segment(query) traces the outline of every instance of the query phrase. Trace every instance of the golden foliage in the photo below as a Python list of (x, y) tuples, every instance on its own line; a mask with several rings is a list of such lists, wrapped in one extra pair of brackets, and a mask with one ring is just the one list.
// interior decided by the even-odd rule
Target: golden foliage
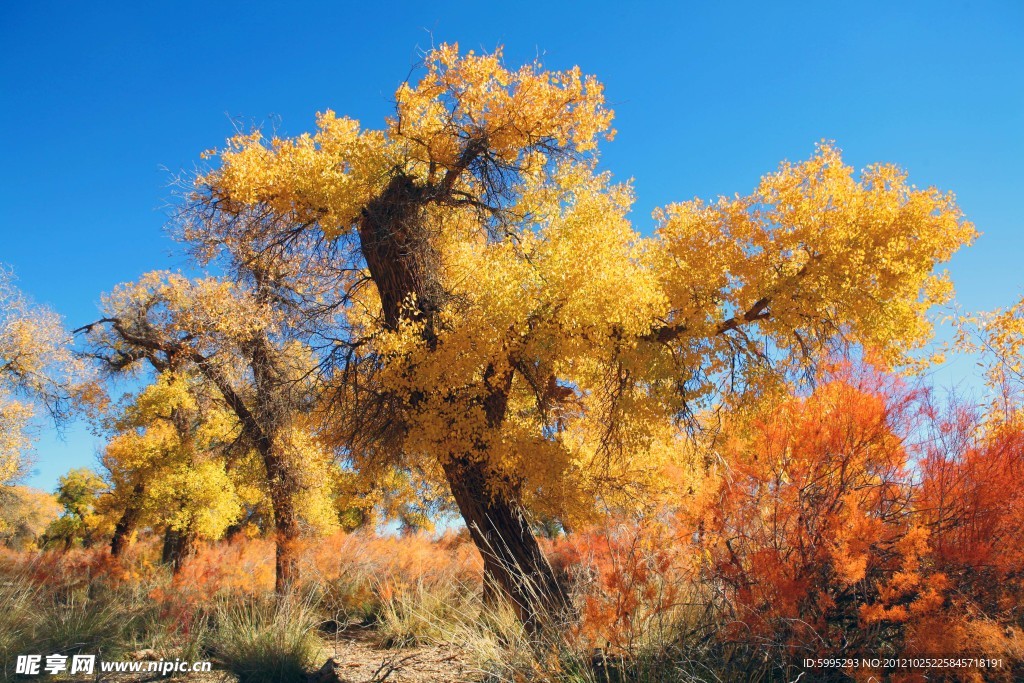
[(61, 509), (54, 495), (40, 490), (24, 486), (0, 486), (0, 542), (3, 546), (17, 550), (25, 550), (33, 547), (51, 522), (57, 518)]
[(13, 276), (0, 265), (0, 486), (11, 484), (24, 473), (31, 443), (30, 425), (37, 405), (43, 405), (53, 417), (62, 418), (76, 402), (90, 400), (93, 387), (87, 385), (84, 365), (70, 351), (70, 336), (64, 329), (60, 317), (50, 309), (30, 303), (13, 284)]
[(242, 468), (237, 466), (230, 473), (228, 454), (224, 452), (238, 437), (238, 423), (223, 407), (210, 399), (208, 391), (197, 378), (171, 372), (160, 374), (126, 406), (114, 425), (115, 432), (106, 447), (102, 460), (113, 484), (112, 495), (105, 498), (102, 507), (109, 515), (120, 515), (128, 506), (138, 509), (139, 523), (189, 533), (200, 539), (219, 539), (227, 527), (239, 519), (246, 501), (236, 484)]
[[(396, 90), (396, 113), (381, 130), (366, 130), (329, 112), (318, 116), (316, 134), (266, 141), (256, 132), (235, 136), (218, 155), (219, 165), (196, 181), (199, 203), (226, 214), (266, 210), (292, 226), (317, 227), (327, 238), (354, 236), (368, 212), (384, 211), (376, 202), (405, 181), (418, 212), (410, 237), (444, 295), (426, 304), (409, 291), (400, 326), (389, 325), (378, 295), (380, 284), (354, 286), (343, 301), (356, 359), (375, 376), (361, 380), (404, 410), (402, 453), (427, 472), (429, 461), (472, 452), (531, 499), (541, 513), (584, 520), (599, 496), (630, 488), (623, 501), (664, 479), (667, 423), (711, 405), (769, 391), (842, 347), (854, 344), (887, 365), (913, 365), (932, 332), (928, 309), (949, 299), (952, 285), (936, 268), (976, 234), (948, 193), (910, 186), (905, 173), (892, 165), (876, 164), (857, 175), (831, 143), (823, 143), (807, 162), (784, 164), (748, 196), (675, 204), (656, 212), (657, 231), (645, 238), (631, 224), (632, 191), (597, 169), (596, 139), (612, 130), (601, 85), (576, 69), (550, 73), (535, 64), (513, 71), (502, 65), (501, 54), (477, 55), (446, 45), (427, 54), (420, 80)], [(508, 403), (500, 425), (489, 424), (482, 405), (499, 392)]]

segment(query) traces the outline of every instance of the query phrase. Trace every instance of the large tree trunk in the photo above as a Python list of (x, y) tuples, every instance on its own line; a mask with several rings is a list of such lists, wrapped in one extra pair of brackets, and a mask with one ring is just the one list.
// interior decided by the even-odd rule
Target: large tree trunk
[(165, 532), (161, 558), (163, 563), (170, 565), (174, 574), (179, 573), (185, 561), (195, 553), (195, 537), (188, 529), (182, 530), (176, 530), (168, 527)]
[(267, 465), (271, 499), (274, 516), (276, 537), (275, 564), (275, 592), (282, 595), (290, 591), (298, 577), (298, 566), (297, 545), (301, 535), (301, 528), (294, 504), (292, 487), (287, 484), (288, 474), (282, 471), (280, 458), (264, 458)]
[[(559, 616), (569, 606), (569, 600), (531, 531), (525, 512), (511, 491), (504, 488), (486, 465), (486, 452), (457, 454), (444, 460), (443, 467), (453, 495), (485, 564), (485, 597), (491, 598), (496, 590), (508, 599), (526, 629), (533, 634), (550, 619)], [(361, 250), (380, 296), (385, 324), (390, 329), (397, 328), (403, 316), (413, 316), (425, 322), (423, 338), (430, 349), (436, 348), (435, 314), (443, 307), (445, 300), (439, 269), (440, 261), (424, 221), (425, 206), (437, 193), (451, 190), (451, 181), (445, 187), (423, 188), (411, 177), (399, 173), (394, 176), (382, 193), (364, 208), (358, 228)], [(490, 428), (499, 429), (504, 418), (511, 375), (497, 379), (491, 366), (485, 373), (484, 380), (488, 387), (484, 406)], [(416, 310), (410, 312), (401, 307), (410, 294), (415, 294)]]
[(301, 528), (294, 501), (300, 487), (293, 464), (289, 459), (295, 455), (283, 452), (281, 447), (282, 431), (288, 423), (290, 402), (287, 396), (287, 383), (280, 370), (276, 351), (268, 338), (262, 333), (252, 341), (250, 355), (256, 392), (254, 399), (255, 411), (260, 427), (256, 445), (264, 463), (275, 520), (276, 541), (275, 590), (280, 596), (287, 593), (293, 586), (298, 577), (297, 544), (301, 535)]
[(137, 525), (141, 512), (139, 500), (145, 492), (143, 483), (137, 483), (133, 488), (132, 494), (126, 508), (116, 524), (111, 542), (111, 556), (116, 558), (122, 556), (128, 545)]
[(453, 495), (473, 540), (484, 560), (485, 580), (485, 597), (493, 599), (493, 592), (496, 587), (507, 599), (528, 632), (535, 633), (548, 622), (567, 616), (570, 603), (564, 586), (559, 583), (531, 528), (524, 509), (504, 491), (494, 489), (486, 468), (481, 462), (464, 457), (444, 462), (444, 471)]

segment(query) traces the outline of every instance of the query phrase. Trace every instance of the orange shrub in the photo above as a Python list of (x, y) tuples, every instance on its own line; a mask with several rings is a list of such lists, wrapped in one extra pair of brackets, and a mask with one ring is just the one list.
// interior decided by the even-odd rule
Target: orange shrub
[[(479, 556), (471, 545), (450, 536), (435, 540), (427, 536), (415, 535), (399, 537), (340, 532), (329, 537), (304, 539), (297, 544), (300, 571), (299, 590), (318, 589), (322, 600), (342, 616), (371, 616), (379, 603), (380, 593), (419, 582), (470, 581), (479, 582), (481, 571)], [(196, 553), (185, 562), (169, 584), (158, 586), (152, 594), (153, 598), (181, 610), (198, 609), (220, 594), (260, 595), (274, 591), (274, 543), (271, 539), (238, 537), (232, 540), (199, 545)]]
[(216, 595), (225, 593), (255, 595), (272, 592), (274, 588), (274, 565), (275, 545), (272, 540), (240, 536), (231, 540), (214, 543), (199, 544), (195, 554), (185, 561), (168, 585), (158, 587), (152, 595), (153, 599), (170, 604), (184, 611), (197, 609), (209, 603)]
[(115, 587), (127, 584), (143, 584), (154, 580), (163, 571), (154, 561), (155, 557), (148, 544), (138, 544), (119, 561), (111, 558), (107, 548), (75, 548), (65, 551), (14, 551), (0, 547), (0, 576), (22, 576), (37, 585), (58, 588), (66, 592), (95, 587), (101, 584)]
[[(0, 548), (0, 576), (23, 578), (56, 594), (69, 594), (76, 591), (94, 592), (100, 586), (115, 588), (152, 601), (166, 618), (187, 623), (210, 607), (218, 596), (239, 595), (254, 597), (274, 591), (274, 543), (271, 539), (239, 537), (231, 540), (198, 545), (176, 574), (160, 563), (157, 539), (148, 538), (136, 543), (119, 559), (112, 559), (107, 548), (75, 549), (64, 552), (19, 552)], [(326, 610), (341, 619), (374, 617), (382, 602), (395, 593), (415, 587), (466, 585), (476, 587), (481, 584), (482, 564), (478, 553), (468, 540), (453, 533), (438, 539), (424, 535), (382, 536), (365, 533), (339, 533), (329, 537), (303, 539), (296, 550), (300, 560), (299, 591), (312, 591)]]
[(571, 582), (580, 611), (580, 619), (573, 629), (573, 635), (580, 639), (585, 649), (602, 648), (616, 653), (635, 654), (646, 646), (657, 643), (675, 624), (680, 607), (692, 578), (685, 570), (684, 546), (679, 543), (671, 526), (660, 520), (644, 520), (637, 522), (623, 522), (566, 536), (549, 543), (548, 550), (555, 568)]
[(327, 538), (307, 542), (301, 552), (300, 573), (303, 583), (316, 585), (323, 593), (322, 600), (326, 608), (332, 610), (342, 619), (368, 619), (375, 616), (384, 600), (388, 600), (396, 593), (419, 584), (427, 586), (458, 583), (481, 584), (482, 562), (474, 546), (465, 538), (450, 534), (439, 539), (433, 539), (426, 535), (385, 536), (363, 533), (339, 533)]
[(987, 588), (995, 588), (1004, 578), (1024, 575), (1024, 430), (1010, 426), (996, 427), (992, 434), (971, 440), (958, 452), (945, 452), (937, 448), (930, 449), (922, 464), (922, 480), (918, 503), (923, 520), (933, 531), (932, 545), (936, 562), (949, 571), (958, 573), (963, 580), (983, 581)]
[[(701, 539), (709, 582), (722, 587), (733, 610), (727, 637), (775, 646), (793, 655), (878, 654), (881, 631), (860, 618), (860, 609), (879, 600), (887, 579), (903, 571), (908, 582), (916, 564), (916, 546), (906, 540), (914, 534), (905, 436), (916, 417), (916, 395), (894, 380), (869, 371), (856, 373), (846, 370), (807, 397), (790, 398), (731, 428), (722, 448), (719, 493), (705, 514)], [(917, 593), (899, 598), (913, 601)]]
[[(924, 392), (908, 390), (899, 381), (873, 371), (845, 369), (809, 396), (789, 398), (731, 426), (722, 446), (718, 491), (695, 530), (708, 584), (723, 589), (728, 609), (726, 639), (776, 651), (782, 662), (810, 656), (977, 655), (1004, 657), (1007, 663), (1002, 672), (985, 672), (984, 680), (1014, 680), (1023, 675), (1024, 631), (1024, 431), (1012, 425), (986, 423), (973, 409), (957, 403), (938, 411)], [(980, 680), (978, 670), (943, 674), (954, 680)], [(904, 680), (922, 680), (919, 672), (905, 672)]]

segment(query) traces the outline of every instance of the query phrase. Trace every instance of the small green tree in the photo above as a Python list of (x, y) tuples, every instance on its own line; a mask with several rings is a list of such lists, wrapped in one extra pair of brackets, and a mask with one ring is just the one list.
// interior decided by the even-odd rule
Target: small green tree
[(86, 468), (77, 468), (60, 477), (56, 493), (57, 501), (63, 508), (61, 515), (51, 523), (40, 540), (40, 546), (45, 549), (60, 548), (67, 550), (76, 545), (89, 548), (105, 535), (105, 526), (101, 516), (96, 513), (96, 505), (100, 496), (108, 490), (106, 482), (95, 472)]

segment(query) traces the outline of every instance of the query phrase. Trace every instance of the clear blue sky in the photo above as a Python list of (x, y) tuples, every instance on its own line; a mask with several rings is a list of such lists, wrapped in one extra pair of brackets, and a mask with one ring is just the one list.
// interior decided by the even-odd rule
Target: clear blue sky
[[(170, 171), (191, 167), (202, 150), (219, 144), (231, 131), (230, 116), (256, 122), (278, 119), (280, 131), (291, 135), (311, 128), (315, 111), (331, 108), (375, 127), (390, 110), (390, 96), (425, 47), (445, 41), (488, 51), (503, 43), (511, 65), (539, 57), (552, 69), (578, 65), (601, 78), (617, 113), (618, 138), (604, 148), (604, 165), (620, 178), (635, 177), (637, 227), (648, 229), (651, 208), (673, 201), (748, 190), (781, 160), (805, 158), (821, 138), (835, 139), (857, 168), (878, 160), (896, 162), (910, 171), (912, 182), (952, 190), (985, 235), (951, 264), (962, 304), (970, 309), (1004, 306), (1024, 291), (1024, 219), (1019, 205), (1024, 192), (1024, 2), (936, 2), (925, 2), (515, 3), (388, 2), (384, 4), (212, 2), (114, 3), (5, 3), (0, 12), (0, 117), (6, 161), (0, 169), (0, 261), (14, 267), (25, 292), (59, 310), (72, 327), (94, 319), (99, 294), (150, 269), (179, 267), (185, 262), (162, 232)], [(81, 425), (69, 429), (66, 442), (44, 434), (32, 483), (49, 489), (68, 467), (94, 464), (96, 445)]]

